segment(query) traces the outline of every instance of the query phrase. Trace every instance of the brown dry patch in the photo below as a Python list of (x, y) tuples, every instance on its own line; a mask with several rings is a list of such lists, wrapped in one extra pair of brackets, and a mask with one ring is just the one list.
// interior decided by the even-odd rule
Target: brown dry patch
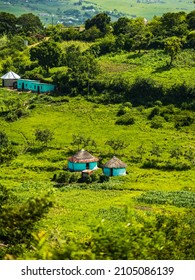
[(120, 72), (125, 72), (131, 69), (132, 67), (132, 65), (129, 65), (125, 63), (117, 63), (117, 64), (110, 62), (101, 62), (100, 66), (102, 71), (105, 72), (111, 73)]

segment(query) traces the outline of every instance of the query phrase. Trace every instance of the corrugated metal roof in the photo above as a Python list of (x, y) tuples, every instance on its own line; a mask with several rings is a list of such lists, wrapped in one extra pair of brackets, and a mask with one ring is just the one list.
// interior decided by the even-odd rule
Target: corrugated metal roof
[(12, 71), (11, 71), (7, 73), (0, 78), (3, 79), (15, 79), (13, 80), (17, 79), (20, 79), (20, 76), (15, 73)]
[(96, 157), (95, 157), (88, 152), (82, 149), (82, 150), (79, 151), (74, 155), (68, 159), (71, 162), (84, 162), (82, 163), (91, 162), (96, 162), (100, 160)]
[(104, 164), (103, 167), (112, 168), (126, 168), (127, 166), (127, 164), (123, 162), (115, 156), (113, 156), (113, 158)]

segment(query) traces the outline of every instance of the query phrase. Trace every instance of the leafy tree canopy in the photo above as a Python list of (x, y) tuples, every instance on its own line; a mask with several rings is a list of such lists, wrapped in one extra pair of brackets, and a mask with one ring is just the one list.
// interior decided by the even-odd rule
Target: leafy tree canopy
[(88, 29), (94, 26), (95, 26), (104, 34), (106, 34), (108, 31), (108, 26), (111, 20), (111, 18), (105, 13), (102, 13), (98, 14), (91, 19), (88, 19), (85, 23), (85, 28)]
[(60, 62), (61, 54), (61, 50), (55, 42), (51, 41), (45, 41), (37, 46), (30, 49), (30, 57), (32, 61), (38, 60), (39, 64), (48, 72), (50, 67), (55, 67), (59, 66)]
[(17, 18), (17, 24), (21, 26), (22, 30), (22, 31), (27, 32), (35, 32), (39, 31), (43, 29), (43, 26), (41, 22), (39, 17), (31, 13), (27, 13), (29, 14), (24, 14)]
[(14, 34), (16, 26), (16, 23), (17, 19), (15, 15), (8, 13), (4, 12), (0, 12), (0, 35), (5, 34), (3, 33), (7, 34), (9, 33)]

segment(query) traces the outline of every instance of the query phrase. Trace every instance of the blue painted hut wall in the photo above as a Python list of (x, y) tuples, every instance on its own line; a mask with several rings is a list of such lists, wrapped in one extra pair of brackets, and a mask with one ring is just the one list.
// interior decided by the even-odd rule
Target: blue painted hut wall
[(89, 165), (89, 169), (92, 170), (97, 168), (97, 162), (90, 162)]
[(126, 168), (112, 168), (104, 167), (103, 170), (104, 175), (111, 176), (115, 176), (126, 175)]
[(92, 162), (88, 163), (88, 169), (87, 167), (87, 163), (79, 162), (74, 162), (68, 161), (68, 169), (72, 171), (82, 171), (87, 169), (92, 170), (97, 168), (97, 162)]
[(109, 168), (104, 167), (103, 170), (104, 175), (109, 176), (111, 176), (111, 169)]
[(50, 92), (54, 90), (55, 90), (55, 85), (52, 84), (42, 83), (38, 81), (34, 80), (19, 79), (17, 82), (17, 89), (20, 90), (26, 90), (39, 93), (43, 93)]

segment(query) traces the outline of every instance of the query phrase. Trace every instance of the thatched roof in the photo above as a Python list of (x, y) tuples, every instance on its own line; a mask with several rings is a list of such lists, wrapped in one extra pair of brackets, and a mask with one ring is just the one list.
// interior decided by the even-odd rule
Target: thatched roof
[(115, 156), (113, 156), (113, 158), (104, 164), (103, 167), (112, 168), (126, 168), (127, 166), (127, 164), (123, 162)]
[(92, 162), (96, 162), (100, 160), (96, 157), (95, 157), (88, 152), (82, 149), (82, 150), (79, 151), (74, 155), (68, 159), (71, 162), (76, 162), (80, 163), (79, 162), (83, 163)]
[(1, 79), (5, 79), (14, 80), (20, 79), (20, 76), (15, 73), (12, 71), (11, 71), (7, 73), (1, 77)]

